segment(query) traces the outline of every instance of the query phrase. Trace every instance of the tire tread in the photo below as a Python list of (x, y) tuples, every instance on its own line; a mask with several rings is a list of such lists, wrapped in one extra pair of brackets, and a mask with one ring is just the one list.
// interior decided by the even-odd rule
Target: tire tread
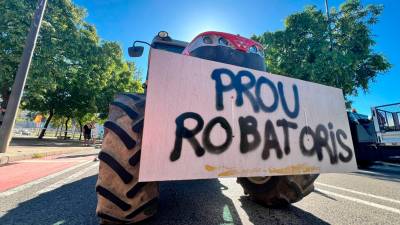
[(104, 126), (106, 130), (101, 152), (99, 153), (100, 165), (99, 177), (97, 182), (96, 189), (98, 196), (97, 214), (101, 222), (107, 224), (130, 224), (141, 221), (155, 214), (157, 206), (158, 196), (158, 186), (157, 182), (138, 183), (138, 178), (141, 150), (141, 133), (143, 129), (143, 121), (145, 102), (145, 96), (139, 94), (123, 93), (116, 96), (114, 102), (110, 104), (109, 120), (105, 122)]

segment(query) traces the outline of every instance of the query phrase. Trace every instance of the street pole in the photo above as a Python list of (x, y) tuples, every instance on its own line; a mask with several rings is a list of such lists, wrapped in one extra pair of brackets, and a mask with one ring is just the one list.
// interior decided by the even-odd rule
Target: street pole
[(48, 0), (39, 0), (39, 3), (35, 12), (31, 26), (26, 41), (22, 56), (12, 89), (8, 102), (2, 126), (0, 128), (0, 153), (4, 153), (7, 149), (12, 137), (12, 132), (14, 125), (17, 111), (19, 107), (29, 69), (31, 62), (42, 20), (46, 6)]
[[(329, 51), (330, 49), (331, 53), (333, 48), (332, 37), (331, 21), (330, 18), (329, 9), (328, 0), (324, 0), (325, 4), (325, 8), (327, 17), (328, 29), (329, 35), (330, 47)], [(338, 76), (336, 73), (336, 87), (338, 87)]]
[(327, 18), (328, 26), (329, 37), (330, 43), (330, 51), (332, 51), (332, 46), (333, 48), (332, 42), (332, 38), (331, 23), (329, 11), (328, 0), (325, 0), (325, 6)]
[(325, 0), (325, 5), (326, 13), (329, 21), (329, 11), (328, 0)]

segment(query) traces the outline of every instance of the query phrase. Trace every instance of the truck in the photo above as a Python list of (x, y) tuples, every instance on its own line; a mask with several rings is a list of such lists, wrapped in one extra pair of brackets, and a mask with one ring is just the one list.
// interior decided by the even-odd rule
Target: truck
[[(268, 207), (283, 207), (300, 200), (314, 191), (314, 181), (327, 166), (318, 167), (307, 164), (292, 164), (297, 160), (284, 158), (291, 154), (304, 154), (305, 160), (319, 163), (330, 158), (329, 166), (346, 165), (352, 164), (351, 138), (345, 132), (347, 128), (339, 129), (330, 122), (326, 125), (316, 124), (316, 128), (312, 127), (313, 114), (299, 111), (296, 101), (299, 97), (297, 86), (293, 84), (294, 102), (295, 106), (293, 110), (287, 105), (293, 100), (285, 100), (283, 83), (279, 81), (275, 85), (263, 75), (266, 70), (263, 46), (250, 39), (228, 33), (211, 31), (199, 34), (190, 43), (172, 39), (166, 31), (160, 31), (150, 44), (144, 41), (135, 41), (128, 50), (130, 57), (140, 57), (145, 49), (142, 45), (150, 45), (149, 66), (153, 64), (143, 85), (146, 90), (144, 94), (132, 93), (122, 93), (116, 96), (110, 107), (108, 121), (104, 123), (105, 131), (101, 152), (98, 157), (100, 161), (98, 178), (96, 186), (98, 201), (96, 212), (101, 224), (131, 224), (147, 219), (157, 212), (160, 179), (144, 178), (147, 172), (148, 176), (164, 176), (164, 180), (179, 179), (200, 179), (219, 176), (237, 177), (237, 181), (243, 188), (246, 195), (256, 202)], [(190, 69), (192, 65), (204, 65), (204, 67), (217, 67), (212, 74), (218, 94), (209, 101), (216, 101), (216, 111), (221, 112), (239, 122), (240, 128), (230, 123), (230, 119), (222, 116), (212, 119), (208, 123), (197, 113), (193, 111), (182, 114), (168, 126), (152, 121), (163, 115), (152, 102), (147, 102), (148, 98), (158, 98), (157, 90), (146, 91), (156, 87), (152, 75), (156, 72), (153, 65), (158, 62), (156, 58), (166, 63), (159, 73), (174, 66), (179, 67), (179, 72)], [(206, 164), (199, 173), (190, 173), (190, 167), (194, 168), (196, 163), (189, 160), (179, 169), (165, 170), (157, 160), (148, 157), (161, 157), (155, 152), (160, 149), (151, 145), (166, 139), (156, 134), (176, 125), (175, 141), (169, 140), (174, 146), (167, 163), (174, 163), (184, 158), (199, 159), (205, 163), (205, 155), (218, 164), (216, 157), (227, 153), (228, 146), (237, 140), (234, 134), (240, 129), (240, 150), (228, 154), (243, 154), (248, 160), (225, 157), (226, 165), (218, 166)], [(225, 102), (232, 102), (232, 108), (246, 104), (254, 110), (254, 115), (260, 116), (262, 111), (280, 110), (293, 119), (302, 118), (303, 128), (285, 119), (278, 120), (276, 127), (283, 127), (282, 133), (287, 134), (296, 129), (301, 132), (300, 137), (301, 147), (289, 148), (289, 144), (296, 140), (283, 139), (284, 144), (278, 142), (277, 136), (273, 130), (275, 125), (269, 119), (265, 124), (265, 135), (257, 129), (257, 122), (253, 116), (240, 117), (225, 107), (226, 113), (223, 108)], [(281, 168), (262, 168), (263, 166), (251, 169), (235, 168), (227, 166), (231, 160), (244, 165), (253, 166), (251, 162), (259, 154), (255, 149), (261, 147), (261, 138), (274, 145), (264, 146), (261, 159), (253, 164), (263, 165), (267, 159), (277, 158), (276, 166), (285, 161), (289, 166)], [(221, 145), (214, 144), (210, 134), (218, 123), (224, 132)], [(262, 101), (261, 91), (266, 87), (270, 88), (276, 98), (271, 106)], [(184, 80), (173, 83), (164, 84), (159, 87), (177, 91), (172, 85), (183, 88), (187, 88)], [(199, 89), (193, 80), (199, 78), (192, 74), (186, 81), (190, 79), (194, 96), (200, 95), (194, 91)], [(229, 69), (218, 68), (224, 66), (240, 70), (243, 76), (233, 76)], [(345, 115), (343, 97), (332, 97), (340, 100), (340, 105), (343, 109), (343, 115), (338, 113), (339, 117), (345, 119)], [(256, 104), (243, 103), (243, 99), (258, 99)], [(222, 99), (230, 91), (236, 91), (236, 95), (231, 94), (232, 99)], [(183, 150), (184, 141), (189, 148), (193, 147), (194, 152)], [(306, 142), (314, 139), (314, 143), (311, 148)], [(341, 96), (341, 91), (327, 88)], [(187, 125), (185, 119), (191, 120), (192, 126)], [(159, 103), (163, 105), (170, 104), (167, 100)], [(257, 80), (251, 75), (260, 73)], [(158, 77), (166, 82), (168, 77)], [(253, 95), (249, 88), (256, 88)], [(174, 172), (182, 175), (174, 178)], [(277, 109), (278, 104), (282, 104), (282, 109)], [(172, 64), (183, 63), (181, 67)], [(202, 138), (195, 138), (202, 132)], [(200, 68), (198, 74), (206, 70)], [(213, 74), (220, 71), (220, 76)], [(225, 83), (230, 78), (231, 84)], [(342, 153), (337, 149), (342, 146)], [(336, 144), (330, 147), (331, 142)]]
[(353, 140), (357, 163), (360, 168), (368, 168), (375, 161), (392, 161), (399, 162), (400, 158), (400, 125), (399, 121), (400, 115), (400, 103), (393, 103), (384, 105), (376, 106), (371, 108), (371, 118), (365, 115), (360, 114), (355, 111), (348, 112), (348, 116)]

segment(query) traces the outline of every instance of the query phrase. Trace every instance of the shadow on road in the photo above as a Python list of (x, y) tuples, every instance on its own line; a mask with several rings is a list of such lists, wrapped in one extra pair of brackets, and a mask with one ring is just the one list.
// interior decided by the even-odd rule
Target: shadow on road
[(277, 224), (294, 224), (298, 225), (321, 224), (325, 225), (330, 223), (324, 221), (310, 213), (303, 210), (293, 205), (288, 207), (282, 208), (267, 208), (253, 202), (246, 196), (241, 196), (239, 200), (242, 204), (242, 208), (246, 211), (250, 221), (255, 225)]
[(14, 138), (13, 138), (10, 144), (12, 146), (36, 146), (57, 147), (82, 147), (81, 141), (77, 140), (63, 140), (51, 138), (52, 139), (41, 139), (30, 137), (16, 137)]
[[(243, 225), (248, 223), (243, 223), (231, 199), (224, 195), (222, 192), (231, 188), (223, 185), (216, 179), (211, 180), (201, 180), (166, 182), (162, 182), (160, 186), (161, 193), (158, 214), (154, 217), (139, 224), (154, 225), (201, 225), (205, 224), (210, 225)], [(35, 198), (21, 203), (15, 208), (9, 211), (0, 218), (0, 224), (5, 225), (11, 224), (16, 225), (35, 224), (48, 225), (53, 224), (62, 225), (76, 225), (80, 224), (91, 225), (99, 224), (95, 215), (96, 201), (96, 195), (94, 191), (96, 180), (96, 176), (91, 176), (63, 186), (53, 191), (42, 194)], [(239, 203), (247, 215), (240, 215), (250, 220), (254, 225), (277, 224), (326, 224), (324, 221), (301, 209), (294, 206), (283, 209), (269, 209), (252, 202), (246, 197), (240, 197)]]
[[(233, 187), (227, 187), (222, 184), (216, 179), (210, 180), (202, 180), (186, 181), (166, 182), (161, 184), (161, 199), (159, 212), (153, 219), (140, 224), (145, 224), (154, 225), (158, 224), (173, 225), (179, 225), (183, 224), (188, 225), (242, 225), (248, 224), (241, 221), (240, 216), (231, 199), (226, 196), (221, 192)], [(303, 210), (294, 206), (282, 209), (272, 209), (264, 207), (251, 201), (248, 197), (242, 196), (239, 200), (242, 208), (247, 215), (240, 215), (247, 218), (255, 225), (278, 224), (327, 224), (326, 222)]]
[(315, 193), (319, 195), (332, 200), (336, 201), (338, 200), (326, 194), (321, 192), (318, 190), (314, 190), (314, 194)]
[(50, 192), (45, 193), (25, 202), (20, 203), (17, 207), (9, 211), (0, 218), (0, 224), (3, 225), (51, 225), (55, 224), (59, 225), (80, 224), (98, 224), (98, 221), (95, 215), (96, 197), (94, 190), (97, 177), (94, 175), (63, 186)]
[(205, 224), (214, 225), (242, 225), (238, 214), (233, 204), (231, 199), (222, 194), (222, 190), (226, 190), (229, 188), (219, 183), (218, 179), (213, 179), (209, 180), (198, 180), (184, 181), (162, 182), (160, 186), (160, 194), (161, 192), (158, 215), (142, 224), (157, 225), (161, 224), (166, 225), (201, 225)]

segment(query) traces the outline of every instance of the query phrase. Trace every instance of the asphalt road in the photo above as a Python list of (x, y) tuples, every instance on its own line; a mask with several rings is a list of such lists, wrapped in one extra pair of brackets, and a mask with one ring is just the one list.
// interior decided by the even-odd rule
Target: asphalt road
[[(244, 196), (241, 186), (236, 183), (235, 179), (227, 178), (221, 179), (168, 182), (161, 183), (160, 209), (157, 216), (141, 224), (152, 224), (173, 225), (186, 224), (190, 225), (205, 224), (215, 225), (252, 224), (256, 225), (273, 224), (400, 224), (400, 167), (383, 165), (377, 165), (369, 170), (360, 170), (356, 173), (342, 174), (323, 174), (316, 180), (316, 190), (303, 200), (285, 209), (268, 209), (254, 203)], [(89, 156), (94, 155), (93, 151), (91, 154), (72, 155), (67, 157), (78, 159), (84, 158), (81, 163), (57, 173), (0, 193), (0, 225), (17, 224), (38, 224), (42, 225), (55, 224), (99, 224), (95, 215), (96, 197), (94, 190), (96, 181), (98, 162), (93, 162)]]

